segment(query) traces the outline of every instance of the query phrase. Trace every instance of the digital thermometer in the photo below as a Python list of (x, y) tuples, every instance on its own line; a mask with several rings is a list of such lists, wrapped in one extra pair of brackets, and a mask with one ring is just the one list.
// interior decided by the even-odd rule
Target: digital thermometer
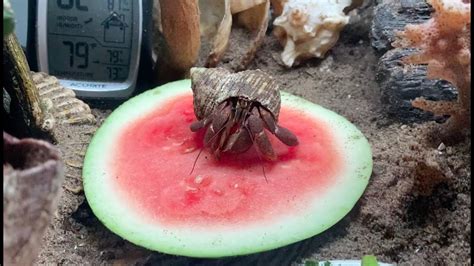
[(29, 61), (36, 61), (29, 64), (36, 66), (37, 71), (45, 72), (58, 78), (63, 86), (73, 89), (79, 97), (90, 98), (127, 98), (141, 85), (151, 78), (152, 62), (151, 28), (152, 18), (152, 0), (38, 0), (28, 1), (30, 5), (34, 2), (33, 6), (28, 7), (30, 20), (28, 31), (27, 49)]

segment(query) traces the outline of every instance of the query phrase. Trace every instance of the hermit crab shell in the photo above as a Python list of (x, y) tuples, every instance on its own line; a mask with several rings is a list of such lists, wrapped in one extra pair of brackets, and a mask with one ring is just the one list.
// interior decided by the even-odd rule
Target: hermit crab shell
[(278, 82), (269, 75), (260, 70), (250, 70), (234, 73), (222, 68), (200, 68), (196, 67), (191, 69), (191, 73), (192, 87), (194, 99), (194, 111), (197, 118), (200, 119), (211, 115), (217, 106), (224, 101), (232, 97), (237, 97), (246, 98), (250, 101), (257, 102), (273, 114), (275, 120), (279, 119), (278, 118), (281, 102)]

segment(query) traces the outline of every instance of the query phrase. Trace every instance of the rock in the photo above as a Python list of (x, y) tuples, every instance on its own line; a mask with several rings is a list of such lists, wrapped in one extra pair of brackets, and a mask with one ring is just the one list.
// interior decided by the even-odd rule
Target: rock
[(432, 9), (425, 1), (413, 0), (404, 0), (400, 1), (391, 0), (383, 2), (376, 6), (370, 36), (371, 44), (378, 53), (381, 54), (377, 68), (376, 75), (376, 79), (379, 84), (381, 89), (382, 101), (385, 105), (385, 111), (393, 118), (403, 123), (409, 123), (440, 119), (439, 117), (435, 117), (431, 114), (412, 107), (411, 101), (418, 97), (424, 97), (430, 100), (455, 100), (457, 97), (457, 91), (448, 81), (429, 79), (427, 77), (427, 67), (422, 65), (412, 66), (404, 65), (401, 60), (405, 57), (415, 52), (415, 49), (397, 48), (393, 48), (391, 44), (395, 40), (397, 31), (402, 31), (407, 24), (417, 24), (429, 19)]
[(441, 142), (437, 149), (439, 150), (437, 151), (444, 151), (446, 149), (446, 145), (442, 142)]
[(72, 213), (71, 217), (77, 222), (83, 225), (88, 227), (96, 225), (99, 223), (98, 219), (94, 215), (91, 208), (90, 207), (87, 202), (87, 201), (84, 200), (78, 207), (75, 212)]

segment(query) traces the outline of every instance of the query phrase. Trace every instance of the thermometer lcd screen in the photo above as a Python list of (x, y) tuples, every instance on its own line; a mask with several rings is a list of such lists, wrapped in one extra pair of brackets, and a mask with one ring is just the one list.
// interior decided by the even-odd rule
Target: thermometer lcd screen
[(49, 73), (63, 79), (109, 82), (123, 82), (129, 78), (132, 54), (136, 49), (133, 44), (134, 33), (134, 22), (138, 17), (138, 7), (133, 7), (138, 1), (126, 0), (49, 0), (47, 7), (47, 33), (48, 67)]

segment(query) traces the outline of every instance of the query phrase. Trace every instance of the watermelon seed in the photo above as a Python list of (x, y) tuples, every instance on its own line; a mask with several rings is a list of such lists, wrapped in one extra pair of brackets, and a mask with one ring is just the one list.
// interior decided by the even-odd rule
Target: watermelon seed
[(217, 189), (213, 189), (212, 192), (215, 193), (215, 194), (220, 196), (224, 194), (221, 190)]
[(175, 146), (179, 146), (184, 144), (184, 141), (180, 142), (173, 142), (172, 145)]
[(197, 184), (201, 184), (204, 178), (202, 175), (197, 175), (195, 179), (194, 180), (195, 183)]
[(194, 187), (188, 186), (187, 185), (185, 190), (188, 192), (195, 193), (197, 193), (199, 189)]
[(198, 148), (194, 147), (192, 147), (185, 149), (182, 153), (184, 154), (192, 152), (196, 150)]

